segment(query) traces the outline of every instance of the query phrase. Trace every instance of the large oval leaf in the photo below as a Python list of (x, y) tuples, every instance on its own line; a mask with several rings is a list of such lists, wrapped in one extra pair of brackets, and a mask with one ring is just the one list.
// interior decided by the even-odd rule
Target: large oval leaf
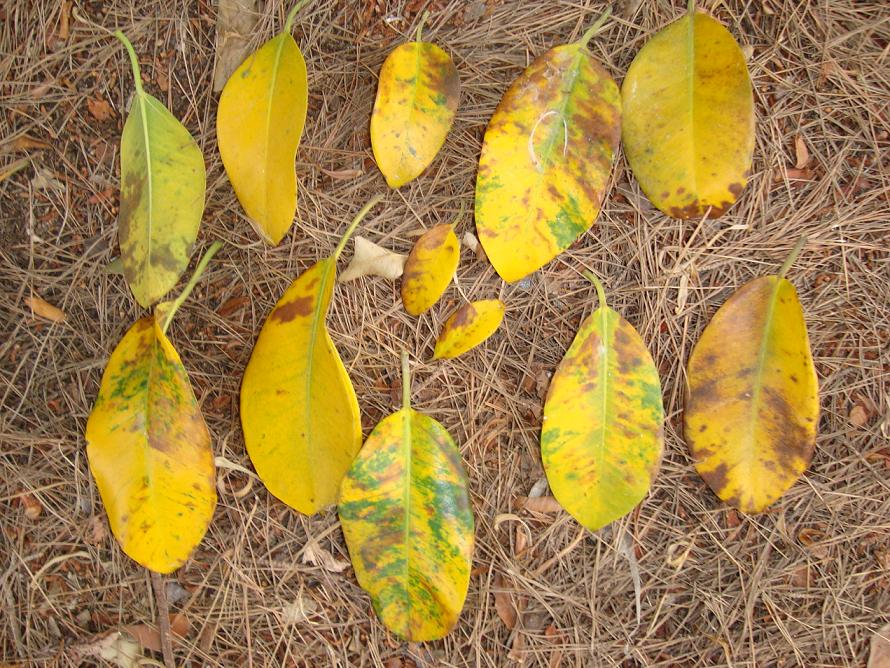
[(663, 406), (658, 371), (643, 341), (631, 324), (606, 305), (602, 289), (597, 281), (601, 306), (585, 319), (553, 377), (545, 403), (541, 440), (542, 460), (551, 490), (562, 506), (587, 529), (594, 531), (627, 514), (645, 497), (658, 470), (663, 450)]
[(172, 289), (187, 266), (204, 210), (206, 177), (202, 153), (187, 129), (155, 98), (144, 91), (136, 55), (129, 41), (118, 31), (117, 35), (128, 50), (135, 79), (136, 91), (121, 137), (121, 192), (118, 222), (118, 234), (123, 272), (137, 302), (144, 307), (151, 306)]
[(429, 230), (418, 239), (411, 251), (405, 264), (401, 288), (401, 297), (406, 311), (411, 315), (418, 316), (433, 306), (450, 283), (459, 263), (460, 244), (450, 224), (440, 224)]
[(445, 428), (435, 420), (412, 409), (409, 404), (410, 384), (405, 371), (403, 381), (404, 405), (401, 410), (383, 419), (374, 429), (343, 481), (338, 511), (358, 582), (370, 594), (376, 612), (386, 626), (402, 638), (418, 642), (441, 638), (455, 626), (467, 593), (474, 539), (474, 522), (468, 496), (466, 478), (459, 451)]
[(567, 248), (594, 223), (600, 209), (620, 134), (621, 111), (618, 87), (585, 46), (596, 26), (577, 43), (555, 47), (536, 59), (513, 84), (502, 99), (486, 130), (476, 185), (475, 213), (478, 236), (493, 266), (506, 282), (516, 281), (538, 269)]
[(371, 144), (376, 161), (390, 188), (397, 188), (419, 176), (430, 164), (442, 146), (452, 125), (459, 101), (459, 79), (457, 71), (449, 55), (437, 45), (427, 42), (416, 41), (400, 45), (386, 59), (381, 70), (376, 98), (370, 124)]
[(264, 240), (273, 245), (279, 244), (293, 222), (297, 200), (297, 184), (294, 163), (307, 112), (308, 80), (304, 58), (290, 32), (295, 12), (304, 3), (300, 3), (291, 11), (283, 32), (267, 42), (245, 60), (230, 77), (221, 94), (217, 116), (217, 131), (220, 154), (228, 176), (245, 211)]
[(91, 469), (107, 512), (111, 529), (126, 554), (145, 567), (160, 573), (169, 573), (182, 565), (206, 532), (216, 504), (214, 463), (209, 434), (182, 362), (153, 315), (137, 321), (127, 332), (112, 354), (104, 373), (98, 396), (86, 426), (87, 453)]
[(720, 498), (745, 512), (761, 512), (779, 498), (803, 473), (813, 456), (819, 408), (817, 377), (811, 355), (804, 316), (795, 288), (784, 277), (772, 275), (755, 279), (738, 290), (715, 314), (692, 353), (688, 365), (688, 391), (685, 413), (685, 435), (698, 471)]
[(454, 358), (468, 351), (483, 342), (495, 332), (502, 322), (505, 312), (505, 304), (497, 299), (477, 301), (465, 304), (447, 319), (436, 341), (434, 353), (434, 358)]
[(336, 280), (336, 261), (349, 236), (366, 213), (380, 198), (375, 198), (357, 216), (332, 256), (318, 262), (296, 279), (280, 298), (262, 328), (243, 377), (240, 403), (242, 424), (247, 451), (259, 476), (272, 494), (301, 513), (312, 514), (336, 501), (340, 483), (361, 445), (361, 429), (359, 407), (353, 386), (327, 329), (325, 322)]
[(684, 16), (654, 36), (637, 54), (622, 85), (624, 116), (622, 138), (628, 162), (642, 189), (655, 206), (668, 215), (679, 218), (714, 217), (721, 215), (736, 201), (746, 184), (750, 170), (754, 144), (754, 119), (752, 87), (743, 54), (731, 34), (719, 23), (705, 14), (697, 13)]

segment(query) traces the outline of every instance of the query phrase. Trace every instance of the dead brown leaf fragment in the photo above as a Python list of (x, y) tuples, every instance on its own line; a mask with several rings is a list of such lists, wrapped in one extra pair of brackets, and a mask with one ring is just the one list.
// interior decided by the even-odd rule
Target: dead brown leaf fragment
[(55, 322), (61, 322), (65, 320), (66, 314), (59, 308), (47, 302), (37, 295), (33, 295), (25, 299), (25, 303), (30, 307), (33, 315)]
[(512, 582), (508, 581), (499, 573), (495, 575), (493, 586), (494, 588), (493, 593), (495, 601), (495, 609), (498, 616), (506, 627), (511, 630), (515, 628), (524, 607), (522, 599), (518, 601), (514, 599)]
[(540, 496), (538, 497), (532, 497), (524, 499), (520, 498), (519, 501), (522, 509), (534, 512), (543, 513), (557, 513), (562, 511), (562, 507), (554, 496)]
[(801, 134), (797, 134), (795, 137), (795, 154), (796, 158), (795, 167), (797, 169), (804, 169), (810, 161), (810, 155), (806, 144)]
[(107, 100), (99, 98), (88, 98), (86, 103), (89, 113), (98, 121), (103, 122), (114, 116), (114, 111), (113, 109)]
[[(137, 640), (142, 648), (157, 652), (162, 651), (161, 637), (159, 629), (155, 625), (143, 624), (134, 624), (123, 627), (123, 629)], [(190, 628), (190, 624), (186, 615), (181, 614), (170, 615), (170, 628), (173, 641), (174, 640), (187, 638)]]
[(216, 30), (216, 61), (214, 71), (213, 90), (218, 93), (223, 89), (228, 79), (250, 52), (250, 37), (256, 27), (259, 17), (256, 6), (256, 0), (219, 0)]
[(871, 639), (870, 654), (867, 668), (890, 668), (890, 622), (874, 632)]

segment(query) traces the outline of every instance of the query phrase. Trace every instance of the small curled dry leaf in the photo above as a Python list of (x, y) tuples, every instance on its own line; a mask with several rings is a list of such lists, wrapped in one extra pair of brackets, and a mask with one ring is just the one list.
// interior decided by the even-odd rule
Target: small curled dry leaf
[(407, 257), (384, 248), (359, 235), (355, 240), (354, 254), (347, 267), (337, 279), (341, 282), (345, 282), (369, 275), (380, 276), (389, 280), (394, 280), (402, 276)]
[(47, 302), (37, 295), (33, 295), (25, 299), (25, 303), (29, 306), (34, 315), (55, 322), (61, 322), (65, 320), (66, 316), (65, 312), (59, 308)]

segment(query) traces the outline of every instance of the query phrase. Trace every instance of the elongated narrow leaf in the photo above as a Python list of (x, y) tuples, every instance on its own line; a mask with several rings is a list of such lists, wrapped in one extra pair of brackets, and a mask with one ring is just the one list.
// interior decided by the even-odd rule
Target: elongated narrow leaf
[(624, 112), (623, 143), (628, 162), (642, 189), (655, 206), (668, 215), (679, 218), (714, 217), (721, 215), (737, 200), (746, 184), (750, 170), (754, 144), (753, 92), (744, 57), (732, 35), (719, 23), (705, 14), (686, 15), (657, 34), (640, 50), (631, 65), (622, 86)]
[(620, 135), (621, 111), (618, 87), (586, 47), (590, 32), (579, 42), (552, 48), (533, 62), (506, 92), (486, 130), (476, 184), (475, 215), (479, 239), (494, 268), (507, 283), (519, 280), (549, 262), (592, 226), (599, 212)]
[(663, 450), (663, 407), (659, 375), (645, 344), (633, 326), (607, 305), (600, 290), (600, 307), (585, 319), (553, 378), (545, 401), (541, 443), (542, 460), (551, 490), (562, 506), (585, 527), (594, 531), (627, 514), (645, 497), (658, 470)]
[[(446, 429), (435, 420), (412, 409), (406, 399), (402, 409), (382, 420), (374, 429), (343, 481), (339, 504), (341, 523), (359, 584), (369, 593), (378, 616), (391, 631), (409, 641), (423, 641), (441, 638), (455, 626), (467, 593), (474, 538), (474, 525), (460, 453)], [(410, 383), (406, 376), (402, 382), (407, 389)]]
[(111, 529), (124, 551), (141, 565), (160, 573), (168, 573), (181, 566), (206, 533), (216, 503), (214, 463), (209, 434), (182, 362), (153, 315), (137, 321), (127, 332), (112, 354), (103, 376), (99, 393), (86, 427), (87, 453), (91, 469), (107, 512)]
[(687, 377), (689, 383), (685, 414), (685, 433), (697, 470), (720, 498), (745, 512), (761, 512), (774, 502), (800, 477), (813, 457), (819, 409), (817, 377), (811, 355), (804, 316), (795, 288), (784, 277), (772, 275), (756, 279), (743, 286), (720, 308), (704, 331), (689, 360)]
[(452, 125), (459, 101), (459, 79), (457, 71), (449, 55), (434, 43), (416, 41), (400, 45), (385, 60), (379, 77), (377, 94), (370, 124), (371, 142), (376, 161), (390, 188), (398, 188), (420, 175), (431, 163), (442, 146)]
[(350, 235), (365, 214), (380, 198), (375, 198), (357, 216), (332, 256), (318, 262), (298, 277), (284, 293), (263, 325), (245, 372), (241, 388), (241, 419), (247, 451), (259, 476), (272, 494), (301, 513), (312, 514), (336, 501), (340, 483), (361, 445), (361, 429), (359, 407), (354, 389), (328, 331), (325, 323), (336, 279), (336, 261)]
[(217, 116), (217, 131), (220, 154), (228, 176), (245, 211), (264, 240), (276, 246), (286, 234), (294, 219), (297, 200), (297, 183), (294, 163), (307, 112), (308, 84), (306, 65), (301, 52), (290, 33), (294, 12), (302, 3), (291, 12), (283, 32), (264, 44), (235, 70), (222, 91)]
[(188, 264), (191, 250), (196, 238), (204, 208), (206, 176), (202, 153), (187, 129), (155, 98), (143, 90), (136, 56), (130, 44), (122, 34), (117, 34), (129, 51), (137, 90), (121, 137), (121, 190), (118, 229), (123, 273), (138, 303), (145, 308), (153, 304), (173, 288)]
[(401, 287), (401, 297), (406, 311), (411, 315), (418, 316), (433, 306), (450, 283), (459, 262), (460, 245), (451, 225), (441, 224), (432, 228), (417, 240), (406, 262)]
[(464, 305), (446, 320), (435, 345), (434, 358), (452, 358), (464, 353), (483, 342), (495, 332), (502, 322), (505, 311), (504, 303), (496, 299), (472, 302)]

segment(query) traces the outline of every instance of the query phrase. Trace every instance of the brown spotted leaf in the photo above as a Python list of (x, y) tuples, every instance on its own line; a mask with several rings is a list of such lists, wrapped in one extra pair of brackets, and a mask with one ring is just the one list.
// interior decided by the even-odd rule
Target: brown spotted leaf
[(460, 244), (453, 230), (453, 226), (448, 224), (440, 224), (429, 230), (418, 239), (407, 259), (404, 276), (401, 287), (401, 297), (406, 311), (411, 315), (418, 316), (433, 306), (445, 290), (451, 281), (459, 261)]

